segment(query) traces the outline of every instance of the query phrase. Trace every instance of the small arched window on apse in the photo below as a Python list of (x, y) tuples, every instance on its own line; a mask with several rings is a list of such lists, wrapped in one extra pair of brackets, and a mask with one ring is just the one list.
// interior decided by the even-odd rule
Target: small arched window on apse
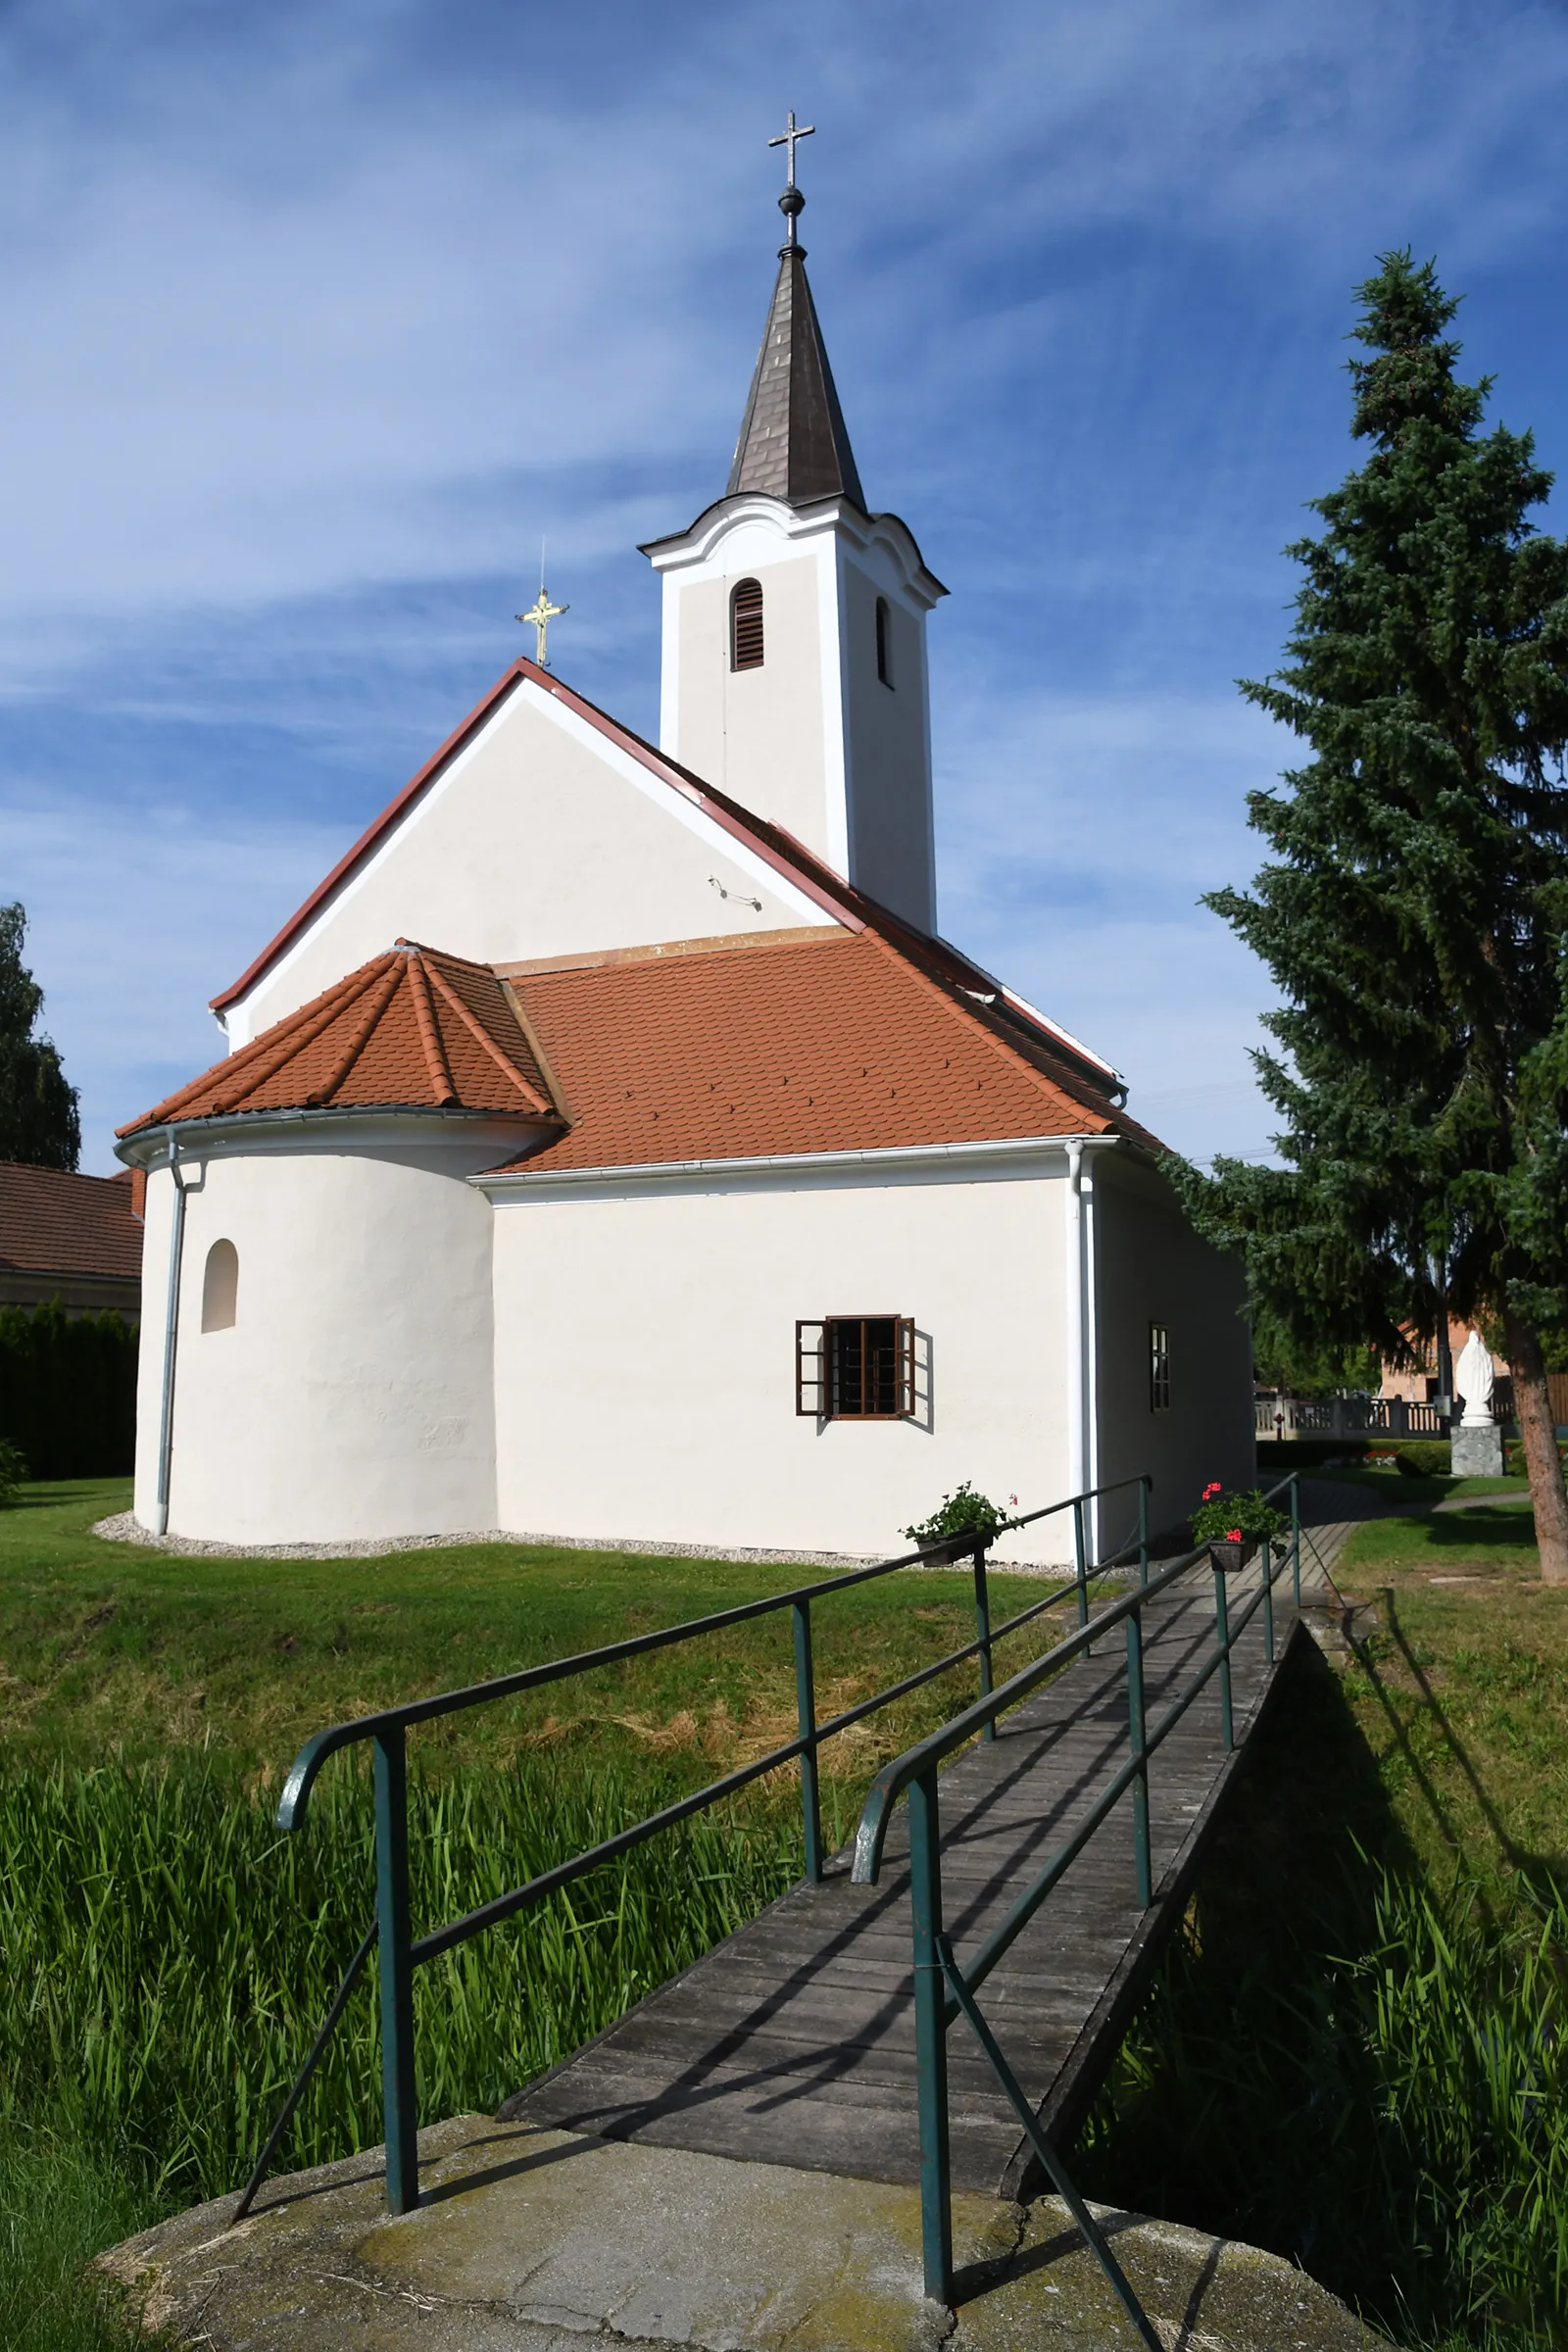
[(238, 1258), (237, 1250), (231, 1240), (221, 1239), (211, 1245), (205, 1262), (202, 1296), (201, 1329), (204, 1333), (234, 1327), (237, 1315)]
[(737, 671), (762, 666), (764, 658), (763, 596), (760, 583), (754, 578), (738, 582), (731, 595), (731, 668)]
[(895, 684), (893, 659), (891, 609), (886, 598), (877, 596), (875, 608), (875, 634), (877, 674), (880, 681), (891, 689)]

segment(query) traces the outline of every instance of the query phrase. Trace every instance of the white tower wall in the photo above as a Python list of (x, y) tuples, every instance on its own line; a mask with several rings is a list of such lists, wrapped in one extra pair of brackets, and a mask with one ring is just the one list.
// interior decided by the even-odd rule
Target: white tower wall
[[(830, 500), (803, 511), (770, 496), (750, 494), (721, 501), (685, 533), (647, 550), (664, 581), (661, 750), (752, 810), (786, 827), (837, 871), (923, 931), (936, 923), (926, 614), (943, 590), (923, 566), (910, 535), (894, 516), (867, 517), (846, 500)], [(737, 670), (732, 661), (731, 601), (737, 585), (750, 578), (762, 589), (763, 660), (760, 666)], [(887, 605), (888, 678), (878, 675), (877, 600)]]

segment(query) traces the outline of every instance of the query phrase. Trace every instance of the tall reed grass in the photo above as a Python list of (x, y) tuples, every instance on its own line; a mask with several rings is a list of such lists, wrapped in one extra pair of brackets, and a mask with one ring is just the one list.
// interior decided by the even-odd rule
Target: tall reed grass
[[(1085, 2185), (1105, 2198), (1275, 2247), (1358, 2303), (1401, 2343), (1511, 2348), (1568, 2344), (1568, 2042), (1560, 2029), (1568, 1963), (1568, 1900), (1548, 1886), (1500, 1914), (1471, 1886), (1437, 1894), (1412, 1877), (1385, 1873), (1338, 1915), (1328, 1940), (1207, 1934), (1200, 1909), (1164, 1962), (1078, 2150)], [(201, 1759), (156, 1769), (15, 1769), (0, 1777), (0, 1957), (10, 1996), (0, 2007), (0, 2342), (34, 2352), (99, 2352), (122, 2338), (74, 2279), (80, 2255), (170, 2207), (237, 2186), (289, 2083), (371, 1911), (373, 1873), (368, 1785), (345, 1771), (323, 1783), (302, 1838), (279, 1837), (267, 1800)], [(493, 2107), (780, 1893), (801, 1868), (794, 1807), (702, 1818), (416, 1976), (419, 2087), (426, 2116)], [(545, 1765), (457, 1773), (411, 1792), (416, 1928), (452, 1916), (619, 1827), (654, 1800), (606, 1777), (568, 1777)], [(375, 1999), (368, 1980), (357, 1994), (278, 2163), (306, 2165), (381, 2137)]]
[[(1257, 2241), (1297, 2260), (1406, 2344), (1516, 2348), (1568, 2345), (1568, 2038), (1562, 2031), (1568, 1969), (1568, 1901), (1559, 1887), (1518, 1888), (1500, 1912), (1496, 1892), (1459, 1882), (1441, 1895), (1407, 1874), (1376, 1873), (1354, 1950), (1263, 1940), (1243, 1954), (1224, 1936), (1206, 1943), (1200, 1910), (1168, 1955), (1079, 2146), (1087, 2182), (1099, 2196)], [(1342, 1932), (1355, 1904), (1345, 1904), (1335, 1925)]]
[(110, 2151), (13, 2122), (0, 2122), (0, 2343), (7, 2352), (125, 2352), (134, 2342), (140, 2352), (154, 2352), (150, 2339), (133, 2333), (130, 2314), (84, 2274), (93, 2254), (141, 2226), (148, 2216), (145, 2192)]
[[(0, 2121), (41, 2123), (75, 2144), (119, 2149), (160, 2205), (213, 2196), (237, 2185), (284, 2095), (370, 1915), (374, 1890), (368, 1785), (341, 1772), (318, 1788), (307, 1832), (285, 1839), (271, 1824), (270, 1807), (199, 1759), (180, 1768), (17, 1771), (0, 1778), (0, 1953), (10, 1996), (0, 2007)], [(703, 1815), (528, 1914), (416, 1972), (418, 2088), (426, 2116), (494, 2106), (760, 1908), (799, 1874), (798, 1827), (762, 1813), (751, 1821)], [(410, 1792), (415, 1929), (450, 1918), (609, 1834), (649, 1807), (645, 1785), (632, 1802), (612, 1780), (572, 1781), (529, 1770), (461, 1774)], [(278, 2163), (318, 2163), (381, 2138), (373, 1969), (352, 2002)]]

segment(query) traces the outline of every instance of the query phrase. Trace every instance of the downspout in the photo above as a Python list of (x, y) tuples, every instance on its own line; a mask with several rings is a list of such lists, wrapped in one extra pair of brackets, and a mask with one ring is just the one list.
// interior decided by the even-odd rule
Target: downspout
[(176, 1134), (172, 1128), (169, 1131), (169, 1167), (174, 1190), (167, 1291), (157, 1488), (150, 1533), (159, 1538), (167, 1534), (172, 1450), (176, 1339), (185, 1217), (185, 1189), (178, 1172)]
[(1066, 1285), (1067, 1469), (1069, 1494), (1081, 1494), (1090, 1484), (1087, 1440), (1087, 1328), (1084, 1239), (1083, 1138), (1066, 1139), (1067, 1169), (1066, 1227)]
[[(1080, 1184), (1083, 1236), (1082, 1276), (1082, 1363), (1084, 1484), (1087, 1488), (1099, 1484), (1102, 1462), (1099, 1439), (1098, 1378), (1099, 1314), (1098, 1309), (1098, 1225), (1096, 1153), (1086, 1153)], [(1088, 1521), (1093, 1537), (1092, 1556), (1097, 1560), (1102, 1556), (1103, 1532), (1102, 1503), (1098, 1501), (1089, 1507)]]

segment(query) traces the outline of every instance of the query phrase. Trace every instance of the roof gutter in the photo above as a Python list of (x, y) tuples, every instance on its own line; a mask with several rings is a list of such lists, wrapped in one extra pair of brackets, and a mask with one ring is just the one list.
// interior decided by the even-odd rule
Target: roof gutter
[(611, 1183), (652, 1184), (705, 1178), (848, 1172), (886, 1173), (973, 1162), (984, 1165), (1053, 1153), (1130, 1148), (1127, 1139), (1112, 1133), (1070, 1136), (1047, 1135), (839, 1151), (634, 1163), (611, 1163), (579, 1168), (508, 1168), (471, 1175), (466, 1181), (492, 1198), (524, 1197), (531, 1192)]
[(554, 1141), (563, 1122), (543, 1114), (449, 1105), (330, 1104), (309, 1108), (220, 1112), (135, 1130), (120, 1138), (113, 1147), (117, 1156), (129, 1166), (154, 1166), (162, 1138), (175, 1127), (189, 1146), (221, 1147), (298, 1129), (307, 1134), (351, 1124), (363, 1133), (372, 1120), (393, 1131), (411, 1125), (476, 1128), (491, 1125), (504, 1129), (538, 1128)]

